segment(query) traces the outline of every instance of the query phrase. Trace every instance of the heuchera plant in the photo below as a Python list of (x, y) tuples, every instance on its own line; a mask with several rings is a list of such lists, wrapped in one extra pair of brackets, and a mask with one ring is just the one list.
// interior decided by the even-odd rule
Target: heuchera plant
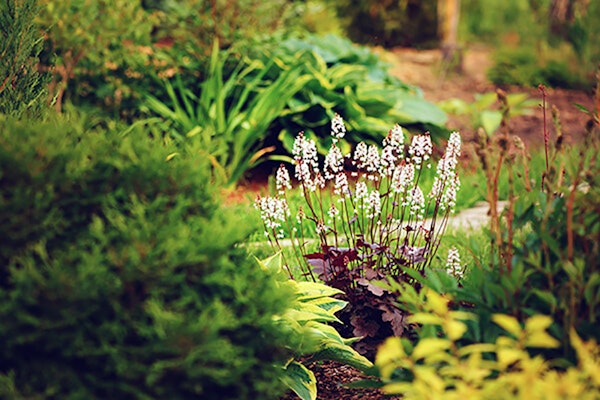
[[(394, 126), (384, 139), (382, 149), (373, 144), (359, 143), (352, 154), (343, 155), (337, 143), (347, 132), (341, 116), (336, 115), (331, 124), (332, 146), (320, 167), (315, 143), (299, 132), (294, 144), (294, 174), (306, 203), (292, 215), (286, 196), (291, 186), (290, 174), (284, 165), (279, 166), (276, 177), (277, 196), (273, 197), (257, 197), (256, 204), (264, 223), (266, 236), (274, 247), (281, 249), (285, 238), (291, 239), (291, 248), (298, 264), (299, 273), (311, 280), (320, 279), (329, 285), (343, 291), (350, 306), (344, 310), (348, 315), (339, 318), (354, 327), (350, 334), (363, 337), (363, 355), (372, 350), (368, 339), (374, 339), (373, 345), (389, 335), (401, 335), (405, 327), (404, 314), (394, 305), (395, 297), (376, 283), (390, 278), (399, 281), (414, 282), (415, 274), (424, 274), (435, 255), (453, 209), (460, 183), (456, 170), (461, 144), (460, 135), (456, 132), (451, 133), (445, 153), (438, 163), (435, 178), (427, 195), (419, 185), (424, 168), (431, 168), (432, 143), (429, 133), (414, 135), (409, 146), (405, 145), (404, 132), (399, 125)], [(457, 252), (453, 248), (448, 258), (449, 272), (459, 277), (462, 272)], [(313, 224), (318, 240), (318, 248), (315, 241), (304, 237), (307, 223)], [(295, 270), (288, 263), (288, 272), (293, 279)]]

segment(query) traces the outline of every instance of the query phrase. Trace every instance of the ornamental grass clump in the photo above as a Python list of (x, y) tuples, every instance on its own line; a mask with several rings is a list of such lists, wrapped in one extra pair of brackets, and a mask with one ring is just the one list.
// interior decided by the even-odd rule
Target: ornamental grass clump
[[(348, 314), (347, 322), (353, 327), (351, 335), (367, 338), (383, 338), (392, 334), (401, 335), (405, 329), (404, 316), (395, 306), (393, 295), (376, 282), (388, 279), (416, 283), (415, 277), (426, 273), (438, 249), (450, 215), (454, 209), (460, 182), (456, 170), (461, 144), (460, 133), (452, 132), (445, 153), (439, 161), (431, 187), (424, 189), (420, 179), (431, 169), (433, 147), (429, 133), (414, 135), (410, 144), (406, 146), (404, 132), (399, 125), (394, 126), (384, 139), (382, 149), (374, 144), (359, 143), (351, 154), (343, 155), (338, 142), (347, 132), (341, 116), (336, 115), (331, 124), (332, 144), (321, 168), (315, 143), (299, 132), (293, 146), (294, 175), (304, 200), (303, 205), (296, 210), (291, 210), (287, 200), (291, 182), (290, 173), (284, 165), (279, 166), (276, 177), (277, 194), (273, 197), (257, 197), (256, 207), (260, 210), (265, 229), (265, 235), (274, 247), (281, 249), (285, 238), (290, 239), (295, 265), (288, 259), (287, 266), (290, 277), (322, 280), (329, 285), (343, 291), (350, 305), (343, 311)], [(309, 225), (318, 239), (308, 238)], [(462, 271), (453, 269), (451, 273), (459, 276)]]

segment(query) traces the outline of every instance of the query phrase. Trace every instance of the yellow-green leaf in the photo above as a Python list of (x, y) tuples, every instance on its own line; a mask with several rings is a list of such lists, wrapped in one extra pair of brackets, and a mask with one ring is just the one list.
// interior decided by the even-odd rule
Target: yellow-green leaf
[(313, 372), (309, 370), (303, 365), (293, 360), (285, 369), (286, 373), (282, 379), (290, 389), (291, 389), (303, 400), (317, 400), (317, 390), (316, 379)]
[(436, 314), (441, 315), (446, 315), (448, 312), (448, 305), (447, 307), (448, 300), (441, 295), (437, 293), (430, 289), (427, 293), (427, 303)]
[(375, 364), (379, 369), (382, 379), (389, 379), (394, 370), (399, 367), (402, 359), (406, 357), (400, 337), (390, 337), (384, 341), (384, 342), (379, 348), (376, 355)]
[(522, 329), (517, 319), (511, 316), (502, 314), (494, 314), (491, 319), (502, 328), (509, 333), (515, 336), (515, 337), (519, 337), (522, 333)]
[(414, 323), (426, 325), (442, 325), (443, 320), (440, 316), (428, 313), (416, 313), (408, 317), (408, 321), (411, 323)]
[(417, 344), (412, 354), (413, 359), (417, 359), (424, 358), (429, 356), (446, 350), (450, 347), (451, 343), (449, 340), (440, 338), (422, 338)]
[(525, 328), (526, 332), (530, 334), (535, 332), (544, 331), (552, 324), (552, 318), (548, 316), (542, 315), (534, 315), (526, 320), (525, 324)]
[(449, 320), (445, 325), (445, 330), (447, 335), (450, 340), (455, 341), (462, 337), (465, 332), (466, 332), (467, 328), (466, 324), (459, 321), (453, 320)]
[(499, 366), (502, 370), (506, 369), (508, 366), (526, 357), (526, 353), (521, 350), (513, 348), (501, 348), (496, 351)]
[(540, 331), (542, 332), (535, 332), (527, 336), (526, 344), (528, 347), (549, 348), (555, 348), (559, 346), (559, 341), (550, 335), (546, 332)]

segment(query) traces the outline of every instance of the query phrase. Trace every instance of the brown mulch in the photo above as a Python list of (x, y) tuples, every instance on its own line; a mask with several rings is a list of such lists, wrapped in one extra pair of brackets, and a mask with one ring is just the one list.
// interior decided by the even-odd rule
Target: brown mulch
[[(380, 389), (348, 388), (343, 385), (363, 380), (371, 379), (352, 367), (332, 361), (323, 361), (305, 364), (315, 375), (317, 383), (317, 399), (330, 400), (378, 400), (382, 399), (395, 400), (400, 398), (396, 396), (386, 396)], [(293, 393), (289, 393), (281, 400), (296, 400), (299, 398)]]

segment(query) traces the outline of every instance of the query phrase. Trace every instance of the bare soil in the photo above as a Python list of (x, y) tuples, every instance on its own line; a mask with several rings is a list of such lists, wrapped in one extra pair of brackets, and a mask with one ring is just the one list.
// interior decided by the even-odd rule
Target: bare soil
[[(527, 93), (530, 98), (542, 103), (542, 95), (538, 88), (527, 88), (515, 86), (507, 86), (499, 87), (491, 83), (486, 76), (487, 71), (493, 64), (492, 51), (489, 47), (475, 46), (462, 50), (462, 70), (457, 72), (443, 66), (440, 50), (427, 50), (423, 51), (405, 48), (397, 48), (390, 51), (381, 52), (386, 60), (392, 64), (391, 73), (407, 83), (420, 87), (426, 99), (435, 103), (455, 98), (470, 102), (475, 100), (477, 95), (502, 89), (507, 93)], [(547, 124), (551, 135), (557, 135), (552, 123), (551, 110), (554, 105), (559, 111), (562, 130), (566, 144), (580, 141), (586, 131), (586, 125), (590, 119), (589, 116), (576, 107), (576, 102), (591, 111), (595, 107), (591, 86), (588, 92), (572, 90), (547, 88)], [(543, 146), (543, 115), (541, 107), (530, 115), (515, 116), (510, 119), (509, 128), (513, 134), (519, 135), (530, 149), (538, 149)], [(448, 128), (459, 130), (464, 139), (474, 138), (475, 132), (468, 117), (461, 117), (449, 115)]]

